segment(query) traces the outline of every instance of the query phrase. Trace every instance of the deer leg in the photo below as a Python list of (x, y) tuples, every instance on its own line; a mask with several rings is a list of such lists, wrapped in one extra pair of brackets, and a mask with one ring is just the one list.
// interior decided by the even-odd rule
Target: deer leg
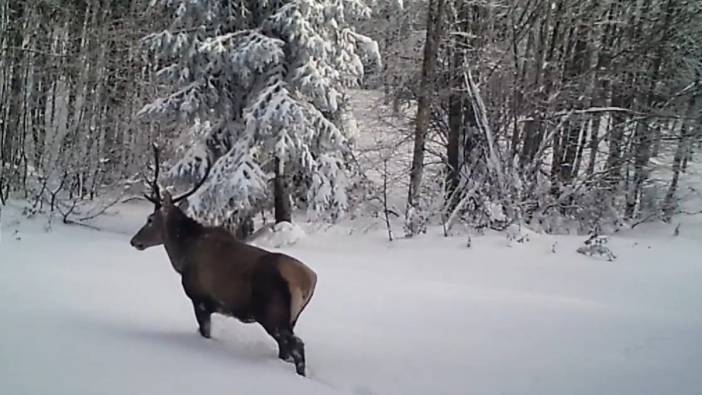
[(293, 362), (292, 356), (290, 355), (289, 336), (284, 335), (285, 332), (280, 330), (278, 326), (270, 322), (262, 321), (264, 322), (259, 321), (259, 322), (270, 336), (275, 340), (278, 345), (278, 358), (284, 361), (289, 362)]
[(304, 344), (302, 340), (293, 333), (292, 330), (286, 330), (282, 335), (286, 340), (287, 347), (289, 353), (292, 358), (297, 373), (302, 376), (305, 376), (306, 365), (305, 356)]
[(212, 313), (205, 302), (193, 300), (193, 305), (196, 318), (198, 323), (199, 329), (199, 333), (204, 337), (209, 339), (211, 336), (211, 315)]
[(301, 376), (305, 376), (306, 366), (304, 344), (302, 340), (293, 333), (293, 331), (288, 327), (281, 329), (277, 328), (273, 329), (266, 328), (267, 332), (276, 340), (279, 346), (279, 359), (295, 364), (296, 372)]
[(279, 347), (279, 358), (285, 361), (295, 363), (296, 371), (299, 375), (305, 376), (305, 365), (304, 346), (301, 340), (294, 335), (291, 324), (290, 313), (291, 299), (288, 288), (287, 282), (275, 271), (267, 274), (273, 274), (276, 276), (267, 278), (267, 282), (261, 282), (267, 286), (258, 290), (258, 298), (255, 298), (256, 302), (254, 317), (263, 327), (276, 341)]
[(288, 362), (292, 362), (294, 361), (290, 353), (289, 337), (283, 336), (279, 330), (275, 329), (267, 332), (276, 340), (279, 349), (278, 358), (284, 361)]
[(263, 327), (269, 335), (275, 339), (279, 347), (279, 352), (278, 357), (283, 361), (294, 363), (297, 373), (303, 376), (305, 375), (305, 364), (304, 345), (302, 341), (294, 335), (287, 318), (290, 315), (284, 314), (280, 314), (287, 312), (282, 308), (276, 308), (277, 305), (268, 305), (268, 307), (257, 320)]

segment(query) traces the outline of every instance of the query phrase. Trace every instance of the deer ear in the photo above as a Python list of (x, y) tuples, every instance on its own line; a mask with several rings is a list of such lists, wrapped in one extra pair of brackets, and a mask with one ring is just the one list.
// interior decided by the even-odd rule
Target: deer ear
[(173, 201), (172, 196), (168, 191), (163, 191), (162, 194), (162, 198), (163, 206), (168, 207), (172, 206), (173, 205)]

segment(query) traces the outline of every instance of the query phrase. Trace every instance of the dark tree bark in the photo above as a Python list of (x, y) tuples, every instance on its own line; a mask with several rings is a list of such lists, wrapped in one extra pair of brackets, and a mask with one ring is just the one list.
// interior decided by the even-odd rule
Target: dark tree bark
[(247, 216), (240, 220), (235, 229), (234, 234), (237, 239), (241, 240), (245, 240), (249, 238), (254, 232), (254, 222), (252, 216)]
[(410, 182), (408, 194), (408, 206), (414, 206), (417, 202), (420, 193), (424, 167), (424, 158), (427, 132), (431, 113), (432, 87), (441, 33), (442, 17), (444, 12), (445, 0), (429, 0), (428, 9), (426, 39), (423, 58), (421, 78), (419, 90), (415, 126), (413, 155), (410, 173)]
[(284, 163), (280, 158), (276, 156), (275, 161), (274, 198), (275, 223), (284, 222), (291, 222), (290, 193), (285, 173)]
[(20, 129), (22, 117), (22, 107), (24, 92), (24, 78), (25, 70), (23, 66), (24, 54), (21, 49), (23, 38), (23, 26), (25, 14), (24, 2), (20, 1), (13, 1), (8, 4), (9, 9), (10, 28), (8, 44), (11, 46), (8, 51), (12, 56), (10, 62), (10, 78), (9, 91), (7, 97), (9, 102), (5, 122), (3, 123), (2, 136), (0, 140), (0, 162), (7, 164), (14, 164), (16, 161), (16, 152), (20, 137)]

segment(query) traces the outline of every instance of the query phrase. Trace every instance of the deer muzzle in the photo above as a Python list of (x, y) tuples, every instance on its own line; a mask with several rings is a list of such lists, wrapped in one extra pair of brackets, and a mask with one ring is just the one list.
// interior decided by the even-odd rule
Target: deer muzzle
[(145, 245), (142, 243), (137, 241), (133, 238), (130, 242), (131, 246), (135, 248), (140, 251), (145, 249)]

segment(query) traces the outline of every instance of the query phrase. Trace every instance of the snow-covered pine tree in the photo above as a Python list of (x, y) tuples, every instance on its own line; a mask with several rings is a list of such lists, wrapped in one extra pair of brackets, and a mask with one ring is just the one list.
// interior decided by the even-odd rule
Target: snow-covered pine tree
[(346, 170), (343, 156), (348, 140), (341, 120), (345, 109), (342, 102), (344, 88), (357, 84), (364, 72), (364, 64), (380, 61), (376, 42), (354, 31), (353, 23), (370, 16), (370, 8), (360, 0), (231, 0), (225, 1), (185, 0), (153, 0), (152, 8), (168, 13), (173, 22), (167, 30), (149, 35), (145, 40), (161, 68), (158, 74), (173, 90), (168, 96), (159, 98), (142, 109), (141, 114), (174, 121), (186, 127), (176, 145), (177, 159), (167, 174), (171, 181), (190, 181), (201, 178), (208, 162), (212, 164), (211, 177), (189, 203), (191, 213), (212, 223), (224, 223), (234, 217), (236, 222), (250, 218), (253, 213), (274, 200), (276, 221), (290, 221), (290, 178), (302, 185), (305, 196), (296, 196), (312, 212), (342, 211), (346, 205)]

